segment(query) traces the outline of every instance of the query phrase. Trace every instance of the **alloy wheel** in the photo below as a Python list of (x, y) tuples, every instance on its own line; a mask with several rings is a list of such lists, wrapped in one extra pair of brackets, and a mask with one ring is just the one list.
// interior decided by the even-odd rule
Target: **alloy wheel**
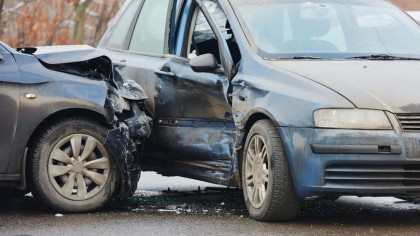
[(246, 192), (249, 200), (251, 204), (254, 208), (260, 208), (263, 204), (266, 198), (270, 172), (269, 170), (270, 164), (267, 152), (267, 147), (262, 136), (256, 133), (252, 138), (249, 144), (246, 155), (245, 168), (245, 176)]

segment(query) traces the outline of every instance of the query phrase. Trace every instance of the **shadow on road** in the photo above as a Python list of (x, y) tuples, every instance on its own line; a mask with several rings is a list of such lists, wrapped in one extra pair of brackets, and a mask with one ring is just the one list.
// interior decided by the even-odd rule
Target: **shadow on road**
[(112, 204), (108, 209), (121, 211), (130, 210), (134, 212), (172, 212), (176, 214), (192, 214), (215, 215), (236, 215), (242, 217), (247, 215), (247, 210), (243, 199), (242, 190), (238, 189), (204, 189), (206, 190), (188, 191), (174, 191), (170, 190), (161, 192), (142, 192), (138, 193), (128, 201)]
[[(420, 224), (420, 206), (393, 198), (367, 198), (343, 197), (335, 201), (326, 201), (303, 204), (299, 217), (292, 223), (297, 224), (304, 224), (314, 226), (332, 225), (361, 226), (416, 226)], [(186, 191), (140, 192), (130, 199), (125, 201), (112, 203), (106, 208), (97, 214), (106, 214), (110, 212), (115, 214), (124, 213), (128, 213), (136, 215), (147, 214), (172, 214), (179, 217), (183, 215), (207, 216), (228, 216), (240, 218), (248, 218), (247, 210), (243, 202), (242, 191), (233, 189), (227, 190), (214, 189), (216, 190), (190, 191)], [(44, 209), (30, 196), (14, 198), (1, 199), (0, 204), (0, 216), (26, 215), (31, 216), (39, 214), (53, 213)]]

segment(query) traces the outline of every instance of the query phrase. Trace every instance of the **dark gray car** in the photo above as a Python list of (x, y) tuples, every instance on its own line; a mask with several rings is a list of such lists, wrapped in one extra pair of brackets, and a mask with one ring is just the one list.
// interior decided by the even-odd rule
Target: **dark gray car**
[(166, 175), (179, 175), (234, 187), (242, 187), (246, 204), (252, 217), (267, 221), (292, 219), (298, 212), (301, 200), (324, 198), (337, 198), (343, 195), (374, 196), (394, 196), (415, 199), (420, 191), (420, 26), (400, 9), (387, 1), (373, 0), (276, 0), (265, 1), (244, 0), (131, 0), (126, 3), (105, 34), (98, 47), (114, 60), (125, 65), (124, 72), (141, 85), (147, 94), (146, 107), (154, 117), (154, 128), (146, 146), (144, 159), (145, 169), (154, 170)]
[(12, 49), (0, 41), (0, 188), (0, 195), (16, 195), (30, 192), (46, 206), (61, 212), (80, 212), (98, 209), (111, 199), (117, 198), (123, 199), (135, 192), (140, 172), (138, 150), (141, 150), (141, 142), (150, 134), (149, 119), (142, 110), (146, 96), (141, 87), (121, 74), (119, 68), (111, 63), (110, 59), (93, 48), (85, 46), (68, 46)]

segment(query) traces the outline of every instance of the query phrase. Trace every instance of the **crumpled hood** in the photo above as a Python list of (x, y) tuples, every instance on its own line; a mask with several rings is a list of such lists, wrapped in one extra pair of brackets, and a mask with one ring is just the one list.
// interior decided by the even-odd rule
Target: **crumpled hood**
[(358, 108), (375, 109), (386, 110), (395, 113), (420, 113), (420, 61), (312, 61), (270, 61), (269, 63), (275, 66), (305, 77), (323, 85), (335, 91), (345, 97)]
[(66, 45), (62, 46), (52, 46), (32, 47), (18, 48), (17, 50), (20, 52), (33, 55), (44, 62), (50, 64), (59, 64), (77, 62), (83, 61), (104, 56), (100, 51), (90, 46), (86, 45)]
[(17, 51), (21, 53), (33, 55), (40, 61), (43, 66), (51, 70), (74, 75), (90, 79), (106, 81), (109, 85), (109, 96), (116, 111), (121, 113), (123, 109), (124, 99), (138, 101), (148, 99), (147, 95), (141, 86), (123, 74), (122, 70), (119, 65), (113, 64), (109, 57), (105, 55), (100, 51), (87, 45), (66, 45), (64, 46), (54, 46), (34, 47), (18, 48)]

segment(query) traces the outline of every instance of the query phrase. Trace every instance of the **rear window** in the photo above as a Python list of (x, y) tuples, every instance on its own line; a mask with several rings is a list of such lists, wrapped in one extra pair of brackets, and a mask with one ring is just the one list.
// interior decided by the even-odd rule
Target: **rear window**
[(123, 49), (124, 46), (132, 23), (133, 22), (141, 2), (141, 0), (134, 0), (127, 8), (119, 20), (112, 33), (109, 41), (107, 47), (113, 49)]
[(149, 53), (162, 54), (164, 53), (166, 25), (168, 12), (169, 0), (146, 0), (143, 6), (135, 27), (131, 41), (129, 46), (129, 50), (132, 51)]

